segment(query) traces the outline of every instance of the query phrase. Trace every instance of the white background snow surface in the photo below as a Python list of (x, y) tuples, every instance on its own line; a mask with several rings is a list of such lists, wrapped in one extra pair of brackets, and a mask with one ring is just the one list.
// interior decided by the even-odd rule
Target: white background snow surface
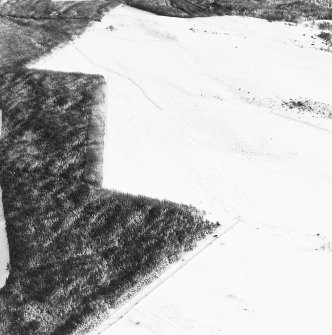
[(160, 17), (120, 5), (77, 40), (30, 66), (34, 68), (102, 74), (107, 80), (107, 127), (104, 158), (104, 187), (191, 204), (207, 211), (209, 217), (220, 221), (225, 228), (238, 219), (239, 223), (142, 301), (123, 318), (102, 334), (168, 334), (283, 335), (328, 333), (331, 329), (332, 275), (330, 244), (332, 240), (332, 121), (312, 113), (285, 109), (282, 100), (306, 99), (332, 105), (332, 54), (319, 49), (327, 47), (315, 37), (319, 31), (309, 24), (272, 23), (254, 18), (222, 17), (183, 19)]

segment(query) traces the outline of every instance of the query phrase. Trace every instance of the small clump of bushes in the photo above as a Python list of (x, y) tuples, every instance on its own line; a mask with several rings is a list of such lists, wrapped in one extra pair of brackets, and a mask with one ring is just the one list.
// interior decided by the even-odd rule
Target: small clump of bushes
[(332, 25), (331, 23), (327, 21), (322, 21), (324, 22), (320, 22), (318, 25), (318, 28), (321, 30), (332, 30)]
[(323, 31), (319, 33), (318, 36), (318, 37), (322, 39), (325, 43), (330, 44), (332, 40), (332, 36), (331, 33)]

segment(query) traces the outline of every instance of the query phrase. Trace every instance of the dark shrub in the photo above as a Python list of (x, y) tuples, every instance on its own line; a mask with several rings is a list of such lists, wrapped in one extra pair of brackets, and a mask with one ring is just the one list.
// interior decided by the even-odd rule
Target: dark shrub
[(330, 43), (332, 38), (332, 37), (331, 33), (326, 32), (322, 32), (317, 36), (320, 38), (326, 42), (326, 43)]

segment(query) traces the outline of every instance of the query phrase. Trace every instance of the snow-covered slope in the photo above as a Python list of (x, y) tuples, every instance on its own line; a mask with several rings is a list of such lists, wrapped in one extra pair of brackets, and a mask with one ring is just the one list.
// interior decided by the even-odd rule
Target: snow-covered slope
[(291, 99), (306, 100), (332, 105), (332, 54), (318, 49), (326, 47), (315, 36), (319, 32), (308, 24), (294, 25), (267, 22), (259, 19), (235, 17), (222, 17), (187, 19), (160, 17), (127, 7), (120, 6), (110, 12), (101, 23), (92, 27), (81, 38), (30, 66), (36, 68), (104, 74), (108, 84), (107, 129), (104, 158), (104, 187), (192, 204), (207, 211), (209, 216), (229, 226), (237, 217), (240, 223), (143, 301), (105, 334), (265, 334), (314, 334), (330, 330), (330, 303), (332, 299), (332, 270), (331, 266), (332, 218), (332, 120), (308, 111), (284, 108), (282, 102)]

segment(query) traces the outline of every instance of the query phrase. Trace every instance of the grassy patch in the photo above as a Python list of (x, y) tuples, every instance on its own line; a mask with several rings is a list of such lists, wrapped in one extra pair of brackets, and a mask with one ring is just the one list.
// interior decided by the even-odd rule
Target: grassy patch
[(103, 190), (98, 187), (98, 178), (91, 181), (86, 179), (89, 148), (102, 145), (94, 136), (96, 129), (91, 129), (91, 121), (102, 96), (104, 80), (98, 76), (38, 71), (21, 71), (0, 76), (0, 104), (3, 115), (3, 130), (0, 145), (0, 175), (10, 252), (10, 276), (0, 294), (0, 333), (13, 335), (40, 334), (66, 335), (83, 328), (93, 319), (100, 317), (107, 307), (116, 307), (138, 284), (150, 282), (157, 271), (177, 259), (182, 252), (192, 249), (196, 241), (212, 231), (215, 226), (203, 219), (202, 214), (193, 207)]

